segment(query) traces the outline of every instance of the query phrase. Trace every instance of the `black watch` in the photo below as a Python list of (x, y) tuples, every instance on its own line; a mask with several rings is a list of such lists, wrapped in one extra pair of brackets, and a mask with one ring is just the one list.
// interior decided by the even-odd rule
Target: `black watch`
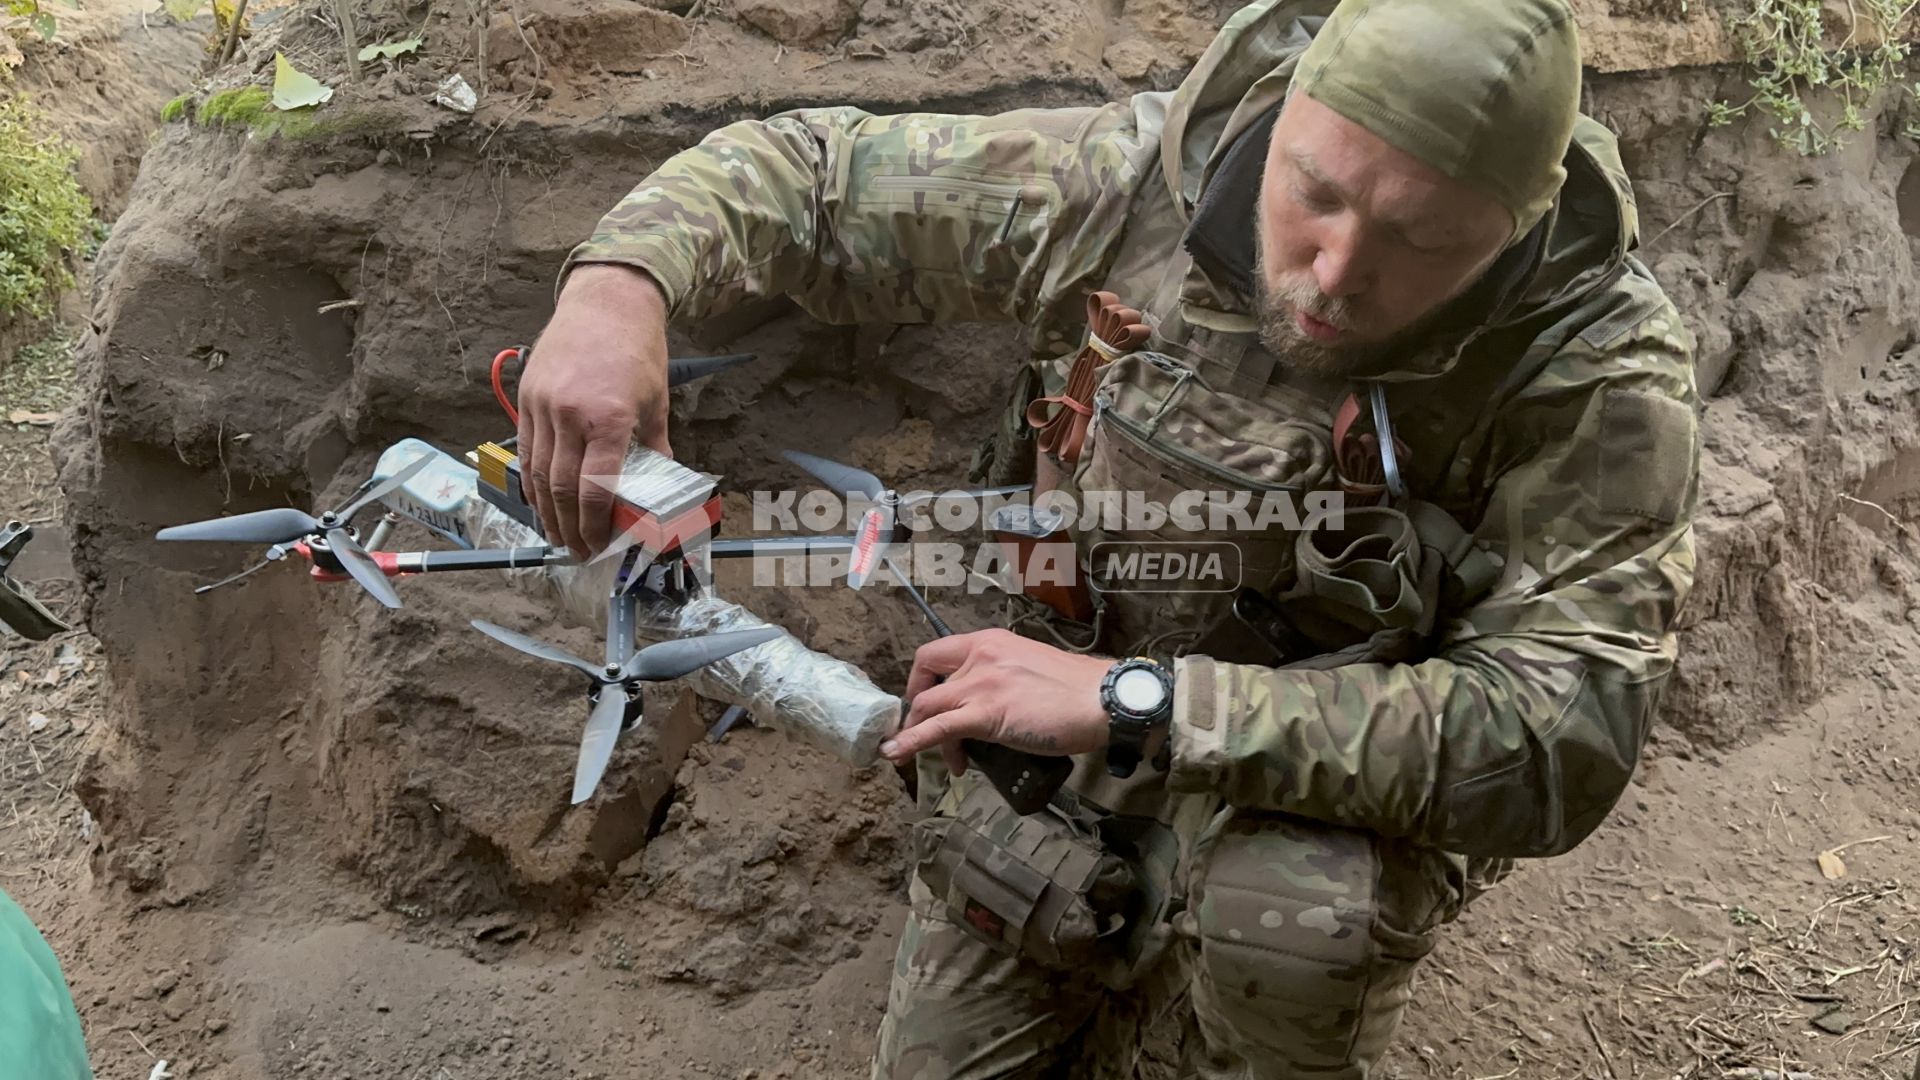
[(1103, 679), (1100, 690), (1100, 701), (1109, 718), (1110, 741), (1106, 754), (1108, 772), (1116, 778), (1130, 777), (1141, 760), (1150, 737), (1170, 724), (1173, 708), (1174, 677), (1166, 667), (1146, 657), (1135, 657), (1115, 663)]

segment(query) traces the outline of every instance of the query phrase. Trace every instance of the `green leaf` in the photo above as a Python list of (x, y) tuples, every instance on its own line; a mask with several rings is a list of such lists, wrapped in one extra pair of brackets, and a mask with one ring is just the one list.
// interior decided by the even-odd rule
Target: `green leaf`
[(6, 13), (17, 16), (26, 16), (34, 13), (38, 10), (37, 0), (4, 0)]
[(422, 39), (417, 36), (403, 40), (389, 43), (370, 44), (360, 50), (357, 58), (362, 61), (370, 61), (376, 57), (393, 58), (399, 55), (416, 51), (422, 43)]
[(32, 17), (29, 25), (45, 39), (50, 40), (54, 38), (57, 28), (54, 16), (49, 12), (42, 10)]
[(80, 7), (79, 0), (61, 0), (65, 5), (73, 9), (78, 10)]
[(204, 0), (163, 0), (164, 11), (177, 22), (185, 22), (193, 18), (203, 5)]
[(319, 105), (331, 98), (333, 91), (311, 76), (296, 70), (286, 59), (283, 54), (276, 52), (272, 104), (280, 110), (290, 110)]

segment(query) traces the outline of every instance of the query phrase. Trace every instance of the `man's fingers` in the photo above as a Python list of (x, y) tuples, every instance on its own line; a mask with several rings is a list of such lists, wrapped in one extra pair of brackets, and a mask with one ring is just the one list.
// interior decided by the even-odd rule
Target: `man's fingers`
[(641, 417), (639, 422), (640, 434), (639, 440), (642, 444), (669, 458), (673, 457), (669, 437), (667, 410), (662, 407), (653, 417)]
[(564, 543), (578, 559), (586, 559), (590, 554), (579, 532), (580, 513), (579, 506), (583, 444), (580, 433), (569, 425), (558, 425), (553, 433), (551, 440), (553, 447), (548, 483), (555, 518)]
[(597, 436), (585, 448), (580, 469), (578, 531), (588, 550), (583, 555), (598, 552), (605, 548), (613, 537), (612, 510), (615, 501), (614, 487), (618, 482), (624, 460), (624, 452), (628, 443), (628, 434), (624, 432)]
[(936, 639), (921, 646), (916, 650), (913, 666), (909, 674), (904, 696), (911, 702), (942, 678), (957, 671), (964, 665), (975, 642), (974, 634), (962, 634)]
[(962, 705), (967, 693), (965, 686), (947, 682), (934, 685), (912, 697), (906, 717), (902, 721), (902, 729), (914, 727), (938, 715)]
[(523, 395), (518, 402), (518, 416), (515, 434), (514, 452), (521, 462), (521, 495), (530, 504), (534, 503), (533, 484), (526, 466), (537, 447), (538, 438), (535, 429), (535, 413), (528, 399)]
[(944, 762), (949, 772), (956, 776), (964, 774), (968, 767), (968, 759), (959, 742), (954, 742), (941, 744), (940, 751)]
[(524, 492), (536, 511), (542, 531), (550, 545), (564, 546), (553, 511), (550, 489), (550, 468), (552, 452), (552, 427), (542, 420), (540, 412), (535, 408), (521, 414), (532, 436), (532, 445), (519, 445), (518, 450)]
[(881, 746), (881, 753), (896, 763), (910, 760), (919, 753), (939, 745), (965, 738), (989, 739), (995, 729), (993, 715), (987, 708), (976, 705), (963, 705), (957, 708), (934, 716), (914, 726), (905, 728)]

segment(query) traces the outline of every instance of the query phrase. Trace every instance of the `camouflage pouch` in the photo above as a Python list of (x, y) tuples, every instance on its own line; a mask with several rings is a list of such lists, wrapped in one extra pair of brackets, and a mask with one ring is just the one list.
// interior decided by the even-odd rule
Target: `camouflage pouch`
[(1018, 366), (1007, 398), (993, 428), (975, 447), (967, 474), (970, 482), (986, 486), (1014, 486), (1033, 482), (1035, 473), (1034, 434), (1025, 419), (1028, 404), (1045, 392), (1044, 378), (1037, 365), (1030, 362)]
[(1386, 505), (1345, 509), (1337, 526), (1301, 533), (1296, 551), (1297, 571), (1293, 585), (1274, 598), (1274, 608), (1312, 648), (1308, 656), (1293, 658), (1290, 666), (1332, 667), (1361, 660), (1377, 662), (1413, 661), (1424, 657), (1442, 610), (1462, 610), (1495, 582), (1499, 569), (1450, 516), (1433, 504), (1411, 499), (1404, 510)]
[(1210, 1042), (1237, 1047), (1242, 1057), (1272, 1056), (1302, 1069), (1332, 1075), (1378, 1059), (1410, 997), (1412, 971), (1435, 945), (1437, 927), (1455, 907), (1458, 897), (1436, 859), (1365, 832), (1275, 813), (1228, 811), (1199, 837), (1191, 873), (1193, 904), (1181, 923), (1196, 945), (1192, 1004)]
[(1293, 586), (1277, 597), (1278, 605), (1307, 637), (1324, 651), (1335, 651), (1384, 633), (1422, 631), (1430, 625), (1437, 596), (1430, 560), (1423, 560), (1419, 540), (1407, 515), (1389, 507), (1361, 507), (1344, 510), (1340, 527), (1315, 530), (1299, 536), (1296, 549), (1297, 573)]
[(950, 809), (915, 825), (914, 842), (920, 878), (945, 905), (952, 920), (971, 935), (1000, 952), (1020, 956), (1049, 969), (1081, 969), (1095, 962), (1107, 949), (1109, 937), (1127, 924), (1123, 912), (1133, 885), (1133, 873), (1122, 859), (1104, 849), (1095, 831), (1055, 806), (1035, 815), (1019, 816), (989, 784), (957, 782), (947, 798)]
[[(1278, 403), (1218, 391), (1202, 371), (1165, 353), (1142, 349), (1108, 364), (1094, 402), (1095, 412), (1074, 484), (1081, 497), (1083, 523), (1098, 492), (1105, 512), (1086, 533), (1089, 583), (1104, 592), (1128, 591), (1127, 634), (1156, 626), (1203, 626), (1234, 585), (1214, 592), (1196, 588), (1154, 595), (1114, 582), (1099, 545), (1172, 552), (1198, 544), (1221, 545), (1233, 554), (1238, 586), (1264, 592), (1287, 585), (1294, 574), (1297, 530), (1312, 523), (1320, 497), (1334, 482), (1330, 428)], [(1135, 519), (1136, 504), (1148, 512)]]

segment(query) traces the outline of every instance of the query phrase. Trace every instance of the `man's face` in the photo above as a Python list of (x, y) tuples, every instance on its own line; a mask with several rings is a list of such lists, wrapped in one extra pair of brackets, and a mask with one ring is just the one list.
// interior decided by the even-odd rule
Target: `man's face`
[(1512, 216), (1490, 196), (1452, 179), (1309, 98), (1299, 95), (1289, 101), (1273, 127), (1263, 178), (1258, 227), (1258, 302), (1263, 342), (1287, 362), (1334, 375), (1367, 375), (1389, 370), (1446, 303), (1464, 292), (1495, 261), (1512, 231)]

